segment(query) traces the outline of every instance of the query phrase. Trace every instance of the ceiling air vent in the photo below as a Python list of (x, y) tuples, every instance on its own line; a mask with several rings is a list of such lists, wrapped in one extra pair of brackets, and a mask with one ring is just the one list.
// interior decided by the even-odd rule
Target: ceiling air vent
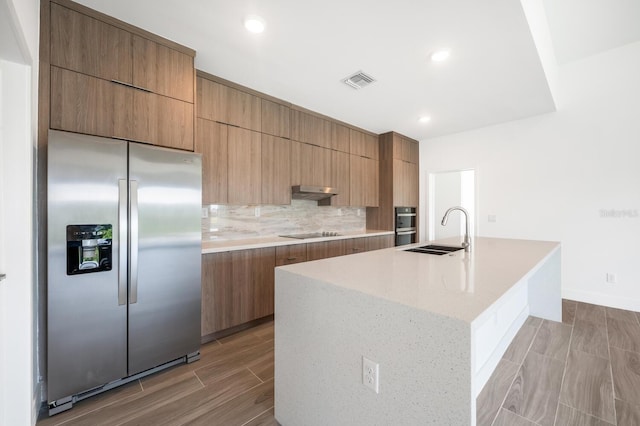
[(344, 83), (356, 89), (360, 89), (376, 81), (374, 78), (368, 75), (361, 71), (360, 71), (343, 80)]

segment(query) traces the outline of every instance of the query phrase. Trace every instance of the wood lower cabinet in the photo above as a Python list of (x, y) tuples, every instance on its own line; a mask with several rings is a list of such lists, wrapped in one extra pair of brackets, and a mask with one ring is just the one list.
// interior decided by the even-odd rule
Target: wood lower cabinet
[(262, 249), (244, 250), (202, 255), (202, 300), (201, 333), (204, 336), (242, 324), (265, 316), (273, 314), (273, 299), (275, 256), (275, 248), (266, 248)]
[(340, 256), (353, 253), (391, 247), (393, 243), (393, 235), (379, 236), (296, 244), (257, 249), (241, 250), (202, 255), (202, 291), (201, 336), (207, 336), (270, 315), (274, 314), (274, 295), (275, 267), (308, 261)]
[(345, 252), (347, 255), (382, 249), (392, 247), (394, 246), (394, 240), (393, 235), (383, 235), (381, 236), (364, 237), (349, 239), (345, 240)]
[(326, 241), (307, 244), (307, 260), (309, 261), (333, 257), (345, 255), (346, 254), (345, 245), (345, 240), (329, 240), (331, 241)]
[(295, 244), (297, 245), (276, 246), (276, 266), (280, 266), (304, 262), (308, 260), (307, 255), (307, 244)]

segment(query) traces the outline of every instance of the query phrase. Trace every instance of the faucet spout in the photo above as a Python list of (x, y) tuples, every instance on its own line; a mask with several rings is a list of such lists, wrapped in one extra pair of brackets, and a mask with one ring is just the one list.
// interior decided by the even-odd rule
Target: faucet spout
[(445, 213), (441, 222), (442, 226), (445, 226), (447, 223), (449, 214), (453, 211), (457, 210), (463, 212), (465, 219), (465, 233), (462, 245), (466, 253), (471, 251), (471, 241), (469, 235), (469, 219), (467, 210), (460, 206), (455, 206), (448, 209)]

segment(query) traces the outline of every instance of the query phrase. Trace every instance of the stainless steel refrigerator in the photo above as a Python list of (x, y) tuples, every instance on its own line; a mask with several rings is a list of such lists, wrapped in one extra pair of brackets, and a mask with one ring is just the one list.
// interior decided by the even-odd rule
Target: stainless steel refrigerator
[(196, 154), (125, 141), (50, 130), (48, 145), (48, 235), (47, 335), (48, 397), (50, 415), (66, 410), (76, 401), (170, 365), (199, 358), (201, 289), (201, 157)]

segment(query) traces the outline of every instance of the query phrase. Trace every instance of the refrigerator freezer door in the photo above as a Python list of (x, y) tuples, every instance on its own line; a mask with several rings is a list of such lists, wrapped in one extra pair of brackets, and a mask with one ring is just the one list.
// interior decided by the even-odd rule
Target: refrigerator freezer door
[[(122, 141), (49, 130), (48, 146), (48, 285), (47, 289), (48, 307), (48, 400), (51, 402), (126, 376), (127, 368), (126, 349), (127, 305), (119, 303), (119, 271), (127, 266), (120, 263), (120, 250), (124, 250), (120, 240), (119, 206), (120, 190), (118, 181), (127, 178), (127, 143)], [(89, 258), (76, 273), (69, 274), (68, 262), (82, 263), (83, 258)], [(110, 256), (102, 256), (97, 248), (105, 246), (111, 236)], [(99, 235), (88, 237), (92, 229), (99, 229)]]
[(131, 269), (137, 278), (129, 290), (129, 376), (199, 350), (200, 337), (201, 283), (201, 159), (199, 155), (134, 143), (130, 143), (129, 149), (130, 207), (130, 217), (132, 230), (137, 226), (137, 231), (130, 234), (130, 245), (139, 247), (137, 255), (131, 254)]

